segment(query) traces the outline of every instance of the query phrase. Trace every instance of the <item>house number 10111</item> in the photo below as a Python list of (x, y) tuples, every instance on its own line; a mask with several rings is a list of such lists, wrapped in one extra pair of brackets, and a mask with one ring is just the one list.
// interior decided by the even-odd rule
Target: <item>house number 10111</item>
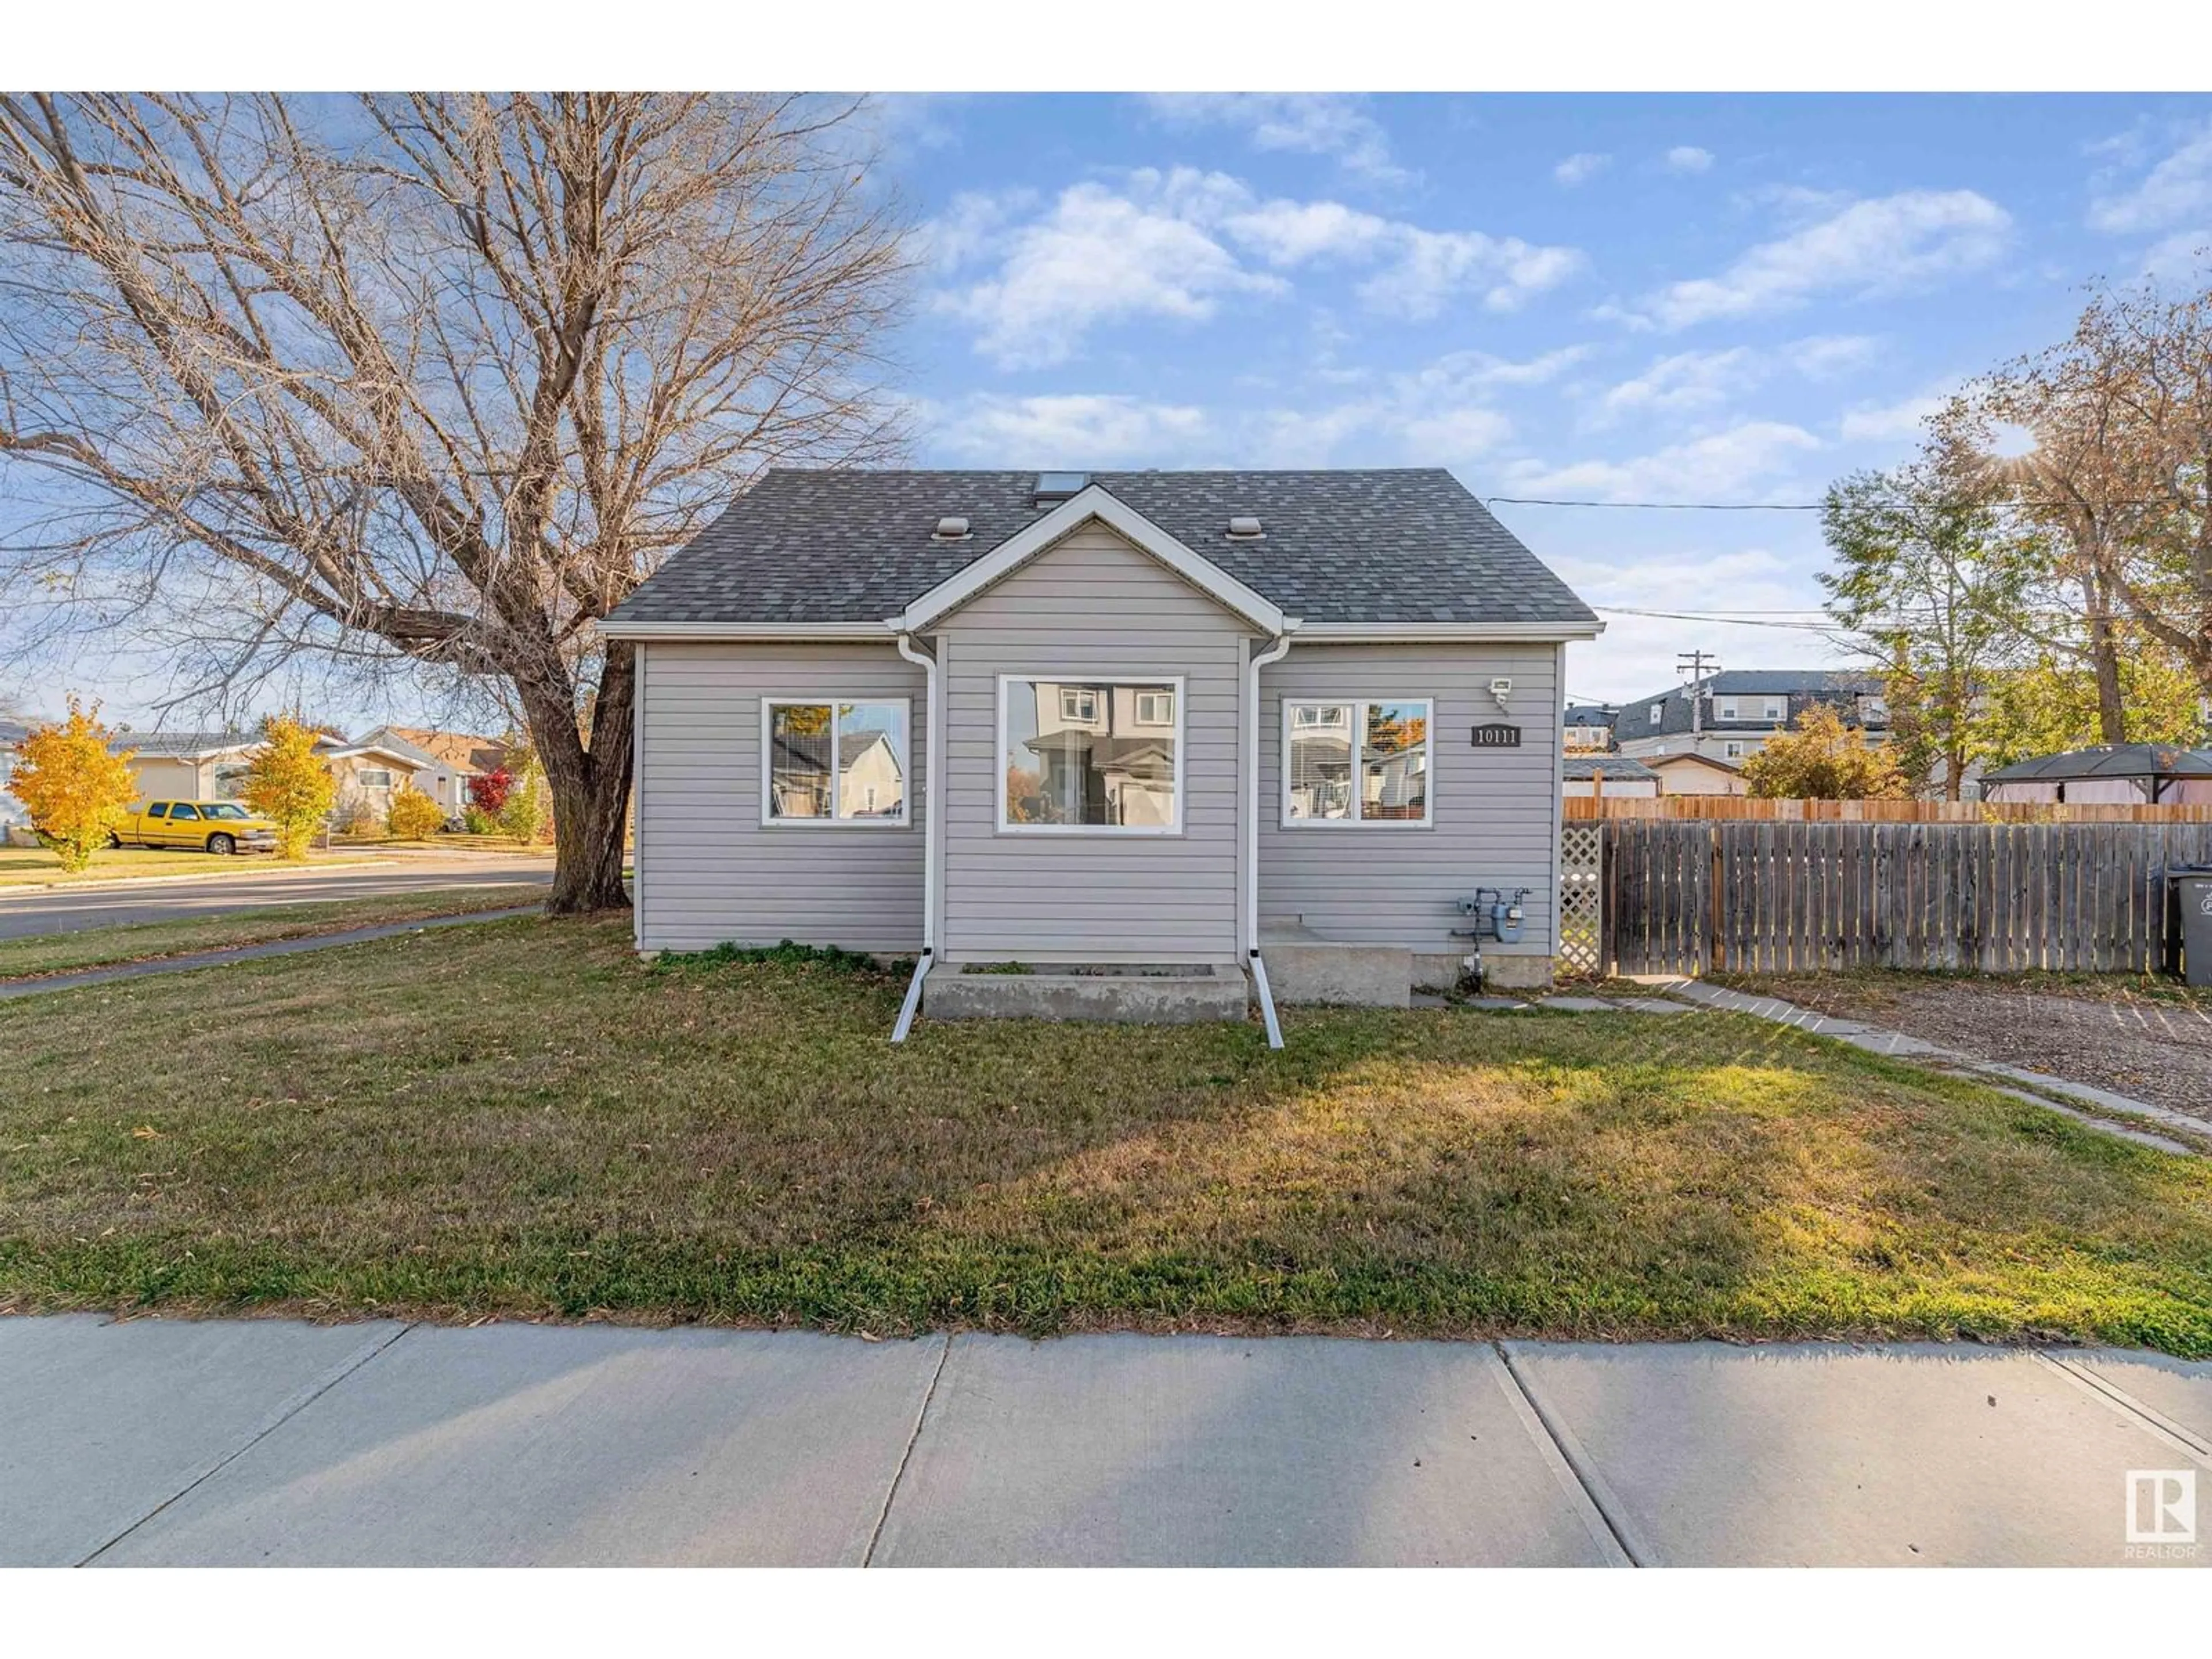
[(1517, 748), (1521, 745), (1522, 729), (1519, 726), (1507, 723), (1475, 724), (1472, 729), (1472, 745), (1479, 749)]

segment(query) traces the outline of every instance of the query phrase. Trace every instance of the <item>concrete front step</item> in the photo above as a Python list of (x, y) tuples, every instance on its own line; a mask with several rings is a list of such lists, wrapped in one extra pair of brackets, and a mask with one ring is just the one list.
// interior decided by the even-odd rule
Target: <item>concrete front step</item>
[(1270, 940), (1263, 937), (1261, 951), (1273, 996), (1279, 1004), (1333, 1004), (1402, 1008), (1410, 1006), (1414, 974), (1412, 952), (1404, 949), (1302, 939)]
[(1243, 1020), (1249, 1006), (1249, 984), (1242, 968), (1233, 963), (1158, 969), (1102, 968), (1082, 972), (1046, 965), (1027, 972), (964, 973), (956, 966), (938, 967), (924, 980), (922, 1010), (932, 1019), (1007, 1018), (1114, 1023), (1175, 1024)]

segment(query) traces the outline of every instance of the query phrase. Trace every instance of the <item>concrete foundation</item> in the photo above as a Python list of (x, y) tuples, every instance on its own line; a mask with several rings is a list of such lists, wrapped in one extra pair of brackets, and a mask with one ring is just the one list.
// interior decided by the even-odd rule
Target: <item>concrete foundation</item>
[(934, 969), (923, 982), (922, 1012), (933, 1019), (1030, 1018), (1108, 1023), (1175, 1024), (1243, 1020), (1249, 1007), (1249, 983), (1241, 966), (1229, 963), (1158, 969), (1124, 969), (1082, 972), (1047, 965), (1030, 972), (968, 974), (951, 966)]
[(1516, 991), (1550, 989), (1555, 980), (1555, 958), (1547, 955), (1500, 955), (1492, 950), (1482, 952), (1485, 988)]
[(1391, 947), (1297, 941), (1262, 944), (1261, 950), (1272, 989), (1278, 1004), (1332, 1004), (1403, 1008), (1408, 1006), (1414, 978), (1412, 953)]

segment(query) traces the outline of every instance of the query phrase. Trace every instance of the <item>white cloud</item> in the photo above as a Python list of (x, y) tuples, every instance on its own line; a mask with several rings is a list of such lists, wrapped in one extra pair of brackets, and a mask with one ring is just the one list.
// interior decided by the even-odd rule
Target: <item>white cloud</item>
[(1778, 373), (1790, 373), (1811, 380), (1832, 378), (1867, 362), (1877, 343), (1868, 336), (1810, 336), (1765, 351), (1743, 347), (1709, 351), (1686, 351), (1656, 357), (1641, 374), (1608, 387), (1591, 404), (1585, 425), (1598, 430), (1629, 416), (1655, 414), (1687, 416), (1722, 407), (1764, 384)]
[(1692, 145), (1678, 145), (1668, 149), (1663, 157), (1664, 164), (1669, 171), (1680, 173), (1702, 173), (1710, 170), (1716, 159), (1711, 151)]
[(977, 349), (1005, 368), (1048, 367), (1073, 356), (1091, 327), (1140, 315), (1203, 321), (1225, 296), (1282, 295), (1290, 286), (1277, 272), (1328, 263), (1365, 269), (1355, 294), (1369, 310), (1411, 320), (1429, 319), (1464, 294), (1495, 311), (1509, 310), (1578, 273), (1587, 262), (1580, 251), (1468, 230), (1436, 231), (1325, 200), (1260, 199), (1241, 181), (1223, 173), (1181, 168), (1132, 172), (1118, 190), (1091, 180), (1069, 187), (1031, 222), (1010, 223), (1009, 198), (964, 197), (927, 231), (926, 246), (948, 279), (967, 266), (995, 262), (996, 270), (934, 295), (936, 308), (975, 326)]
[(956, 194), (945, 213), (921, 228), (921, 246), (925, 261), (939, 269), (952, 271), (978, 258), (1016, 215), (1033, 206), (1037, 198), (1033, 191), (1020, 189), (1001, 192), (963, 191)]
[(1680, 353), (1657, 358), (1640, 374), (1608, 388), (1596, 401), (1592, 423), (1602, 425), (1631, 415), (1650, 413), (1685, 414), (1717, 406), (1748, 390), (1764, 378), (1765, 365), (1753, 349), (1741, 347), (1722, 351)]
[(1612, 158), (1608, 154), (1583, 152), (1569, 155), (1556, 164), (1553, 169), (1553, 179), (1563, 186), (1575, 187), (1589, 180), (1610, 165)]
[(1394, 236), (1392, 222), (1333, 201), (1297, 202), (1278, 198), (1243, 208), (1227, 216), (1223, 226), (1238, 242), (1273, 266), (1288, 268), (1318, 259), (1359, 259), (1370, 257)]
[(1331, 156), (1347, 171), (1380, 183), (1401, 183), (1413, 176), (1393, 160), (1387, 134), (1352, 95), (1328, 94), (1168, 94), (1147, 95), (1146, 101), (1162, 117), (1182, 125), (1220, 125), (1243, 131), (1255, 149)]
[(1480, 289), (1484, 305), (1492, 311), (1511, 311), (1532, 296), (1566, 281), (1586, 267), (1586, 258), (1578, 249), (1533, 246), (1516, 238), (1494, 238), (1480, 232), (1433, 232), (1401, 225), (1395, 238), (1396, 258), (1358, 287), (1358, 295), (1369, 308), (1411, 320), (1425, 320), (1439, 314), (1446, 301), (1463, 291)]
[(1807, 337), (1786, 344), (1781, 353), (1790, 369), (1811, 380), (1825, 380), (1851, 372), (1869, 364), (1879, 353), (1882, 342), (1876, 337), (1859, 335), (1822, 335)]
[(926, 456), (933, 460), (1049, 466), (1382, 464), (1457, 465), (1494, 455), (1515, 436), (1511, 420), (1496, 401), (1508, 389), (1547, 384), (1565, 374), (1586, 355), (1586, 347), (1571, 346), (1521, 361), (1473, 351), (1449, 354), (1412, 371), (1363, 376), (1363, 384), (1336, 389), (1332, 398), (1243, 398), (1212, 408), (1150, 401), (1125, 394), (1077, 393), (1024, 397), (979, 394), (948, 403), (920, 402), (915, 407)]
[(1574, 695), (1625, 703), (1677, 686), (1677, 653), (1696, 646), (1717, 653), (1726, 665), (1771, 667), (1831, 665), (1835, 651), (1824, 633), (1765, 626), (1632, 615), (1602, 607), (1679, 611), (1732, 607), (1742, 612), (1792, 611), (1791, 621), (1815, 619), (1824, 598), (1816, 580), (1817, 558), (1760, 547), (1691, 546), (1659, 554), (1645, 548), (1614, 558), (1546, 553), (1547, 562), (1603, 615), (1607, 629), (1598, 642), (1570, 646), (1566, 680)]
[(1801, 457), (1822, 447), (1820, 440), (1800, 426), (1769, 421), (1752, 421), (1626, 460), (1590, 460), (1551, 468), (1533, 460), (1509, 469), (1514, 492), (1618, 501), (1647, 500), (1683, 501), (1741, 499), (1791, 472)]
[(2168, 229), (2203, 217), (2212, 207), (2212, 123), (2206, 124), (2185, 137), (2178, 146), (2129, 188), (2094, 198), (2088, 216), (2091, 228), (2112, 234), (2142, 234)]
[(1098, 324), (1146, 314), (1191, 321), (1210, 319), (1224, 295), (1277, 295), (1288, 288), (1279, 277), (1250, 270), (1175, 203), (1154, 190), (1139, 200), (1088, 181), (1066, 189), (1045, 216), (998, 239), (979, 240), (964, 254), (970, 260), (1003, 242), (1003, 260), (995, 274), (965, 289), (939, 294), (938, 307), (976, 326), (976, 349), (1006, 368), (1051, 366), (1073, 356), (1088, 329)]
[(1943, 409), (1949, 399), (1941, 393), (1922, 393), (1885, 404), (1860, 404), (1845, 412), (1838, 425), (1839, 436), (1845, 441), (1889, 442), (1917, 440), (1922, 434), (1925, 421)]
[(1194, 406), (1152, 403), (1121, 394), (1071, 394), (1011, 397), (982, 394), (952, 405), (923, 404), (916, 410), (933, 436), (933, 447), (951, 457), (997, 465), (1091, 466), (1133, 463), (1171, 463), (1185, 460), (1211, 435), (1206, 412)]
[(1654, 297), (1650, 308), (1662, 325), (1675, 329), (1719, 318), (1737, 317), (1795, 307), (1823, 293), (1841, 292), (1863, 296), (1907, 289), (1984, 268), (2002, 257), (2011, 240), (2012, 220), (2003, 209), (1975, 191), (1912, 191), (1856, 203), (1787, 236), (1754, 246), (1720, 276), (1675, 283)]
[(2212, 222), (2164, 238), (2147, 250), (2142, 263), (2143, 275), (2159, 283), (2205, 283), (2208, 268), (2212, 268)]

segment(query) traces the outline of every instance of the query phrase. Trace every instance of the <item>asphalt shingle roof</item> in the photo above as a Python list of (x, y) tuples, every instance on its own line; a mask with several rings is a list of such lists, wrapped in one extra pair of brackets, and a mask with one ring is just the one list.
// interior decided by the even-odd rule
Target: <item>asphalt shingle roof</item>
[(1983, 775), (1983, 783), (2043, 780), (2053, 781), (2102, 778), (2212, 778), (2212, 753), (2166, 744), (2135, 744), (2118, 745), (2101, 745), (2021, 761)]
[(132, 750), (142, 757), (191, 757), (234, 747), (257, 745), (260, 740), (258, 733), (233, 732), (123, 732), (115, 734), (108, 745), (114, 750)]
[[(1091, 473), (1091, 480), (1292, 616), (1323, 622), (1589, 623), (1592, 611), (1447, 471), (1431, 470)], [(616, 621), (787, 623), (875, 621), (889, 617), (1053, 508), (1032, 502), (1035, 471), (772, 471), (615, 610)], [(1231, 515), (1259, 516), (1265, 537), (1239, 543), (1224, 536)], [(966, 517), (971, 537), (957, 544), (931, 540), (939, 519)]]
[(1610, 781), (1650, 781), (1660, 775), (1644, 763), (1631, 758), (1614, 756), (1566, 756), (1562, 758), (1562, 777), (1567, 781), (1588, 781), (1601, 775)]

